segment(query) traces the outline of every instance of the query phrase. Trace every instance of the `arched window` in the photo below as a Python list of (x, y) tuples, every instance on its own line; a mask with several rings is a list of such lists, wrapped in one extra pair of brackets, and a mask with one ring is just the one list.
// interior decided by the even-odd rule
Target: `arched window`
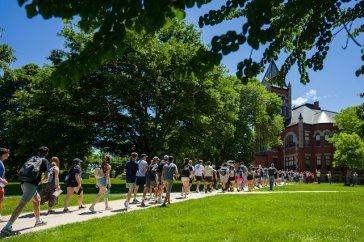
[(316, 146), (321, 146), (321, 142), (320, 141), (321, 137), (319, 133), (317, 133), (315, 137), (316, 137)]
[(290, 135), (286, 138), (285, 147), (286, 148), (295, 147), (296, 145), (296, 137), (294, 135)]
[(325, 146), (329, 146), (329, 144), (328, 140), (330, 136), (329, 137), (329, 133), (327, 130), (324, 134), (325, 144)]

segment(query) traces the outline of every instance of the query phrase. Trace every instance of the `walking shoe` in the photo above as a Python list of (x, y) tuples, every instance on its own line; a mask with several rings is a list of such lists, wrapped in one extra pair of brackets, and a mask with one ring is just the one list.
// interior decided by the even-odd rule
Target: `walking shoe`
[(67, 208), (66, 207), (63, 211), (63, 213), (70, 213), (71, 211)]
[(106, 207), (105, 210), (112, 210), (112, 208), (110, 207)]
[(96, 213), (95, 209), (93, 207), (89, 207), (89, 209), (92, 213)]
[(0, 222), (7, 222), (9, 220), (7, 219), (6, 218), (1, 216), (0, 218)]
[(85, 209), (87, 207), (82, 205), (78, 207), (80, 208), (78, 209)]
[(40, 222), (36, 222), (34, 226), (35, 227), (37, 227), (47, 225), (47, 222), (46, 221), (42, 221)]
[(199, 193), (199, 190), (197, 188), (196, 193)]
[(134, 198), (133, 201), (133, 203), (139, 203), (139, 200), (138, 200)]
[(12, 228), (12, 226), (10, 229), (6, 228), (4, 228), (1, 230), (1, 234), (4, 236), (11, 236), (16, 235), (21, 233), (17, 231), (13, 231)]

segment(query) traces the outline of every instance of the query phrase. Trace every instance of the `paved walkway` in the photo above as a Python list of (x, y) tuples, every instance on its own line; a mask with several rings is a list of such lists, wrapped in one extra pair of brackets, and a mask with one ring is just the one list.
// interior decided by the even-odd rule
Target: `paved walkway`
[[(156, 204), (154, 199), (147, 200), (145, 207), (142, 207), (140, 203), (131, 203), (129, 204), (131, 208), (127, 212), (124, 206), (124, 199), (121, 199), (113, 201), (109, 201), (109, 206), (113, 208), (113, 210), (104, 210), (104, 205), (102, 197), (99, 203), (95, 207), (96, 213), (89, 212), (89, 208), (90, 204), (84, 204), (85, 209), (79, 210), (77, 206), (69, 207), (70, 213), (63, 213), (63, 209), (56, 209), (55, 213), (47, 215), (46, 211), (41, 211), (41, 216), (43, 220), (48, 222), (46, 226), (34, 227), (35, 222), (34, 213), (25, 213), (20, 215), (13, 225), (13, 230), (22, 233), (34, 232), (37, 231), (51, 228), (70, 223), (83, 221), (95, 218), (102, 218), (102, 217), (115, 215), (119, 213), (123, 213), (137, 210), (150, 208), (161, 204)], [(238, 191), (222, 193), (222, 190), (216, 191), (206, 194), (202, 192), (198, 193), (194, 192), (190, 193), (187, 198), (183, 198), (180, 193), (171, 193), (171, 203), (181, 202), (193, 199), (197, 199), (205, 197), (226, 194), (237, 194), (244, 195), (262, 193), (267, 194), (267, 191), (259, 192), (259, 190), (255, 190), (252, 192), (236, 192)], [(141, 194), (138, 194), (138, 200), (141, 200)], [(6, 223), (2, 223), (0, 230)], [(10, 218), (10, 215), (5, 217)]]

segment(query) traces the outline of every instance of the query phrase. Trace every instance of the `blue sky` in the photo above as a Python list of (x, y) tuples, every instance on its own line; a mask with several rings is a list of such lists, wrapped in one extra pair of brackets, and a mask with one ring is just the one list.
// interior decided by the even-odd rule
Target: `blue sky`
[[(356, 77), (354, 72), (363, 64), (359, 47), (350, 42), (347, 49), (343, 51), (342, 47), (346, 45), (346, 40), (345, 33), (341, 32), (332, 43), (330, 50), (324, 63), (324, 69), (318, 72), (309, 71), (311, 82), (305, 85), (300, 83), (297, 68), (293, 67), (286, 80), (292, 84), (292, 92), (293, 106), (298, 106), (304, 103), (312, 103), (319, 100), (321, 109), (338, 112), (342, 109), (361, 104), (364, 100), (358, 97), (357, 94), (364, 91), (364, 76)], [(62, 49), (64, 40), (56, 35), (63, 27), (62, 19), (53, 19), (45, 20), (38, 16), (32, 19), (27, 18), (24, 8), (20, 8), (15, 0), (1, 0), (0, 7), (0, 28), (6, 29), (1, 32), (2, 37), (0, 43), (7, 43), (16, 50), (15, 54), (17, 61), (11, 64), (12, 68), (19, 68), (28, 63), (34, 63), (41, 66), (45, 63), (49, 63), (46, 59), (52, 49)], [(211, 39), (214, 35), (226, 33), (229, 30), (235, 30), (239, 32), (242, 25), (241, 20), (235, 20), (220, 24), (212, 27), (196, 28), (202, 32), (202, 39), (204, 43), (209, 44)], [(232, 53), (224, 57), (223, 62), (233, 76), (236, 72), (236, 64), (244, 58), (248, 58), (251, 53), (251, 48), (245, 47), (239, 48), (239, 51)], [(186, 20), (197, 25), (199, 16), (205, 14), (212, 8), (216, 9), (220, 7), (218, 1), (214, 1), (212, 5), (206, 6), (199, 9), (195, 7), (187, 10)], [(252, 51), (252, 57), (257, 59), (261, 57), (262, 50)], [(276, 63), (279, 69), (284, 60), (282, 55)], [(261, 80), (264, 74), (264, 72), (257, 77)], [(358, 42), (363, 43), (363, 36)]]

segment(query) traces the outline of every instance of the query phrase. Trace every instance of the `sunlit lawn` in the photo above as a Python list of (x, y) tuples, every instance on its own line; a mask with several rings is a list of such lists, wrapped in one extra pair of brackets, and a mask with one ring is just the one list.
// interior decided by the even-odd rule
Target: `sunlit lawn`
[[(13, 237), (8, 241), (45, 240), (56, 237), (58, 241), (71, 241), (75, 240), (88, 241), (361, 241), (364, 236), (364, 209), (362, 205), (364, 198), (362, 186), (352, 187), (346, 187), (341, 184), (296, 184), (274, 188), (274, 193), (269, 193), (267, 188), (256, 190), (251, 193), (238, 195), (228, 194), (214, 196), (172, 204), (165, 208), (155, 207), (143, 210), (128, 212), (120, 212), (114, 216), (91, 220), (75, 224), (63, 225), (55, 228)], [(256, 193), (261, 190), (265, 193)]]

